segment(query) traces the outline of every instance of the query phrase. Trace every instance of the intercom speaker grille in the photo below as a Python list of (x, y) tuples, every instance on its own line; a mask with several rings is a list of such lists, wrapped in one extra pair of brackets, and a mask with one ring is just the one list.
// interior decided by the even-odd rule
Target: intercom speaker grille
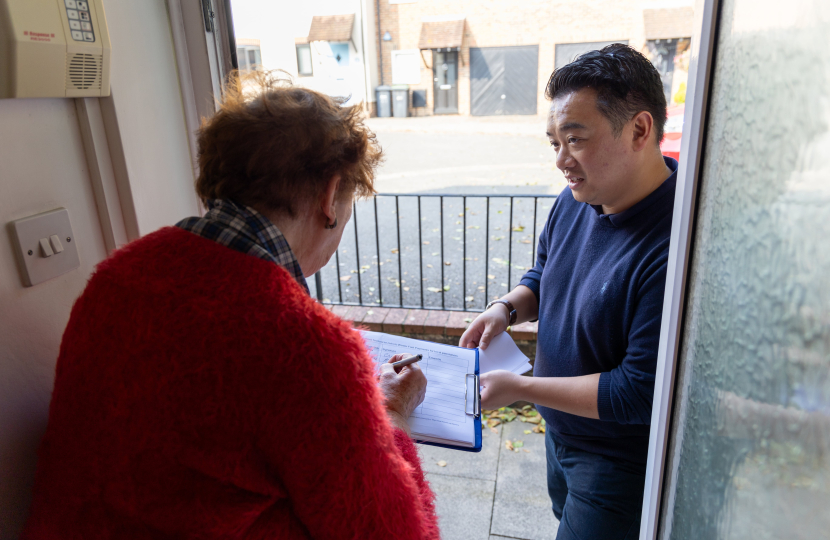
[(92, 90), (101, 89), (102, 79), (102, 68), (103, 56), (83, 53), (76, 53), (67, 55), (67, 76), (66, 85), (67, 89)]

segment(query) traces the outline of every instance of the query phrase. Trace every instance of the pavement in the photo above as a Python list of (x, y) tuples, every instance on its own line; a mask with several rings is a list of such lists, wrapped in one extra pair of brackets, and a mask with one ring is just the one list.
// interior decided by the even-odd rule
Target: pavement
[[(451, 290), (444, 294), (447, 305), (462, 306), (462, 237), (467, 245), (467, 289), (463, 294), (469, 307), (485, 304), (483, 285), (487, 273), (488, 297), (497, 297), (516, 284), (525, 267), (532, 265), (533, 199), (516, 196), (557, 195), (566, 185), (545, 135), (545, 116), (480, 117), (458, 116), (434, 116), (410, 118), (372, 118), (366, 124), (375, 132), (386, 157), (376, 176), (376, 187), (380, 193), (410, 194), (415, 193), (468, 195), (465, 208), (461, 198), (446, 198), (442, 223), (436, 205), (424, 198), (421, 207), (421, 241), (429, 242), (418, 249), (418, 222), (412, 200), (400, 196), (397, 210), (392, 203), (395, 198), (378, 198), (380, 250), (376, 249), (373, 208), (359, 208), (360, 255), (364, 294), (383, 292), (385, 302), (397, 303), (400, 292), (406, 304), (419, 304), (420, 289), (450, 284)], [(423, 468), (436, 496), (436, 506), (443, 540), (495, 540), (499, 539), (554, 540), (558, 526), (547, 495), (544, 434), (524, 433), (530, 425), (515, 421), (496, 427), (496, 433), (484, 429), (482, 451), (477, 454), (419, 444)], [(357, 266), (350, 256), (356, 245), (346, 232), (340, 262), (345, 273)], [(536, 214), (537, 235), (554, 199), (539, 199)], [(426, 291), (426, 305), (436, 305), (442, 295)], [(507, 440), (525, 443), (518, 453), (505, 448)], [(490, 196), (489, 224), (485, 219), (485, 200), (475, 195)], [(399, 244), (403, 270), (397, 272), (397, 254), (391, 251)], [(443, 279), (439, 272), (441, 248), (444, 252)], [(508, 265), (511, 228), (513, 267)], [(498, 196), (514, 196), (512, 214), (508, 213), (511, 199)], [(489, 233), (489, 247), (484, 251), (485, 238)], [(401, 287), (396, 287), (394, 279), (402, 279)]]
[(556, 167), (554, 154), (545, 135), (545, 116), (511, 116), (489, 117), (453, 116), (432, 116), (408, 118), (372, 118), (367, 120), (367, 126), (376, 133), (386, 159), (377, 171), (376, 184), (380, 192), (406, 193), (525, 194), (558, 194), (566, 184), (563, 175)]
[[(531, 425), (515, 421), (495, 427), (498, 433), (492, 433), (488, 427), (483, 432), (482, 452), (473, 453), (419, 444), (423, 468), (436, 496), (436, 506), (443, 540), (494, 540), (498, 539), (553, 540), (556, 535), (558, 523), (552, 512), (546, 486), (544, 434), (524, 433)], [(520, 440), (525, 444), (518, 452), (507, 450), (505, 443)]]

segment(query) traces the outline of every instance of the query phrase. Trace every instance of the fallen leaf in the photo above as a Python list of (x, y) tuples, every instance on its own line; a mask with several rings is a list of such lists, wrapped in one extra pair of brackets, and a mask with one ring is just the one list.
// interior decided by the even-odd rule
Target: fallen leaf
[(428, 267), (426, 268), (433, 268), (433, 266), (434, 265), (430, 264), (425, 265)]
[(523, 449), (523, 450), (525, 453), (529, 453), (531, 452), (527, 449)]
[(523, 433), (527, 435), (527, 434), (531, 434), (533, 432), (530, 430), (523, 430)]
[(433, 256), (437, 256), (441, 253), (437, 252), (433, 252), (432, 255)]
[(444, 264), (446, 266), (450, 266), (451, 264), (451, 262), (449, 261), (445, 261)]
[(464, 322), (468, 323), (472, 322), (472, 319), (470, 318), (466, 318), (465, 317)]
[(436, 229), (432, 229), (432, 232), (439, 232), (440, 228), (434, 228)]
[(373, 292), (375, 289), (374, 287), (369, 287), (369, 290)]
[(445, 285), (443, 288), (444, 291), (449, 291), (450, 289), (450, 285)]
[(472, 302), (474, 300), (474, 296), (468, 296), (464, 299), (468, 302)]
[(430, 243), (430, 241), (423, 241), (424, 246), (425, 245), (429, 245)]
[(403, 287), (404, 292), (405, 291), (409, 291), (410, 289), (410, 287)]
[(447, 462), (443, 460), (441, 460), (437, 462), (437, 465), (441, 467), (445, 467), (447, 466)]
[(350, 276), (343, 276), (339, 279), (342, 281), (347, 281), (352, 277)]
[(505, 446), (507, 450), (513, 451), (514, 449), (514, 447), (512, 441), (508, 440), (505, 442)]
[(442, 290), (436, 287), (428, 287), (427, 290), (431, 292), (438, 293), (442, 292), (440, 291)]
[(367, 315), (371, 315), (374, 314), (374, 311), (370, 310), (367, 313)]
[(369, 265), (365, 265), (360, 267), (363, 269), (369, 269), (370, 267)]
[(515, 227), (514, 226), (512, 230), (515, 232), (523, 232), (525, 228), (524, 226), (519, 225)]
[(488, 277), (490, 279), (495, 279), (496, 276), (491, 274), (488, 274), (487, 278)]
[(523, 447), (524, 443), (520, 440), (517, 440), (513, 442), (514, 449), (515, 448), (519, 448)]
[(399, 250), (398, 248), (393, 248), (392, 250), (391, 248), (391, 253), (396, 254), (400, 251)]

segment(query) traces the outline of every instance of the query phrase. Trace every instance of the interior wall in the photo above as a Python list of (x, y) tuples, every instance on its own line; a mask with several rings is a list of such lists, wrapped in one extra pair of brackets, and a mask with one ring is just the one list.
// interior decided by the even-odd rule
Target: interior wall
[[(107, 256), (83, 147), (75, 105), (72, 99), (34, 99), (30, 100), (0, 100), (0, 222), (4, 227), (0, 239), (0, 540), (17, 538), (27, 515), (36, 460), (36, 450), (46, 422), (60, 340), (74, 300), (80, 295), (95, 265)], [(138, 232), (143, 235), (200, 211), (195, 195), (172, 39), (164, 0), (141, 1), (107, 0), (105, 6), (112, 44), (112, 90)], [(59, 207), (68, 208), (81, 261), (80, 268), (47, 282), (28, 288), (22, 286), (9, 232), (8, 222)]]
[(143, 235), (199, 212), (198, 202), (193, 189), (193, 177), (175, 56), (166, 3), (162, 0), (134, 2), (125, 0), (108, 1), (105, 5), (112, 46), (112, 91), (138, 223), (138, 232)]
[[(107, 256), (87, 170), (74, 103), (69, 99), (32, 99), (28, 100), (0, 100), (0, 213), (4, 229), (0, 237), (0, 539), (14, 538), (28, 508), (29, 494), (35, 463), (35, 451), (46, 422), (58, 348), (73, 302), (83, 289), (94, 265)], [(18, 270), (8, 222), (53, 209), (58, 207), (68, 208), (81, 264), (80, 268), (34, 287), (24, 288)]]

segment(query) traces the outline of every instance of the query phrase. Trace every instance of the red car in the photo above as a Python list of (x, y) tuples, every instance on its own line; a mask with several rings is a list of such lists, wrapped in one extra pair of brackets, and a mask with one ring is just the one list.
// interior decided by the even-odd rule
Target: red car
[(679, 160), (685, 104), (668, 107), (668, 118), (664, 128), (664, 138), (660, 145), (661, 153), (666, 156)]

